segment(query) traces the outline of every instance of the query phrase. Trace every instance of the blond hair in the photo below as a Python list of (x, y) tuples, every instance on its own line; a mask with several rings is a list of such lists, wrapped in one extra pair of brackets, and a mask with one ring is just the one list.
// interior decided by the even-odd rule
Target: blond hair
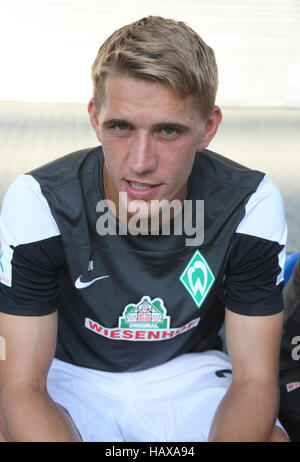
[(218, 72), (214, 52), (201, 38), (197, 33), (184, 23), (170, 19), (166, 19), (158, 16), (149, 16), (118, 29), (109, 37), (105, 41), (100, 48), (92, 67), (93, 94), (96, 107), (99, 111), (105, 95), (105, 80), (108, 75), (117, 75), (121, 73), (127, 73), (132, 76), (169, 85), (178, 94), (183, 97), (193, 96), (203, 120), (207, 120), (214, 107), (218, 83)]

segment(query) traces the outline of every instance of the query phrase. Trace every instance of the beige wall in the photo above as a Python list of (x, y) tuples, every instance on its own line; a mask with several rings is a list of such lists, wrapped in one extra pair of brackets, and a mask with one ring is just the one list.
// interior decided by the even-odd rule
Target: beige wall
[(238, 107), (251, 106), (275, 106), (300, 107), (300, 0), (209, 0), (124, 0), (0, 0), (0, 53), (1, 71), (0, 100), (67, 101), (86, 101), (91, 92), (90, 67), (98, 48), (107, 35), (118, 27), (148, 14), (157, 14), (183, 20), (196, 29), (215, 50), (220, 71), (219, 104)]

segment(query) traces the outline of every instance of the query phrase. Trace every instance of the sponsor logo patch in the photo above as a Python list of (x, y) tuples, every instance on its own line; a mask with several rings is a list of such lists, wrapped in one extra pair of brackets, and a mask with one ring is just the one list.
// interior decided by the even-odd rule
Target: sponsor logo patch
[(293, 382), (286, 385), (287, 392), (290, 392), (300, 387), (300, 381), (296, 381), (298, 382)]
[(170, 318), (165, 307), (162, 299), (156, 298), (152, 300), (149, 296), (143, 296), (141, 300), (136, 304), (128, 304), (119, 318), (118, 328), (107, 328), (89, 318), (85, 318), (85, 327), (97, 334), (108, 338), (117, 340), (140, 341), (156, 341), (167, 340), (183, 333), (198, 325), (200, 318), (195, 319), (182, 326), (174, 328), (170, 328)]
[(151, 300), (149, 296), (144, 296), (138, 304), (128, 304), (125, 308), (123, 312), (123, 316), (119, 318), (119, 327), (124, 328), (128, 328), (161, 329), (168, 329), (170, 324), (170, 317), (166, 315), (167, 311), (165, 307), (162, 299), (158, 298)]

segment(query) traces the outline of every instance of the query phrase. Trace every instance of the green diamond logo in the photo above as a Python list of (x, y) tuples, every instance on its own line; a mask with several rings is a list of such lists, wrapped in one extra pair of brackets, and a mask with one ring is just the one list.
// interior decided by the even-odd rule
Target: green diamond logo
[(193, 299), (199, 309), (205, 299), (211, 288), (215, 280), (215, 278), (207, 262), (201, 253), (197, 250), (194, 254), (190, 261), (179, 278), (182, 283)]

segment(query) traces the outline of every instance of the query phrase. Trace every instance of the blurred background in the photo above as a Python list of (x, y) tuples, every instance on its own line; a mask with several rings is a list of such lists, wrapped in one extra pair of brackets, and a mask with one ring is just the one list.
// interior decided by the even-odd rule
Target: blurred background
[(75, 150), (97, 145), (98, 141), (90, 126), (86, 107), (92, 91), (90, 69), (101, 43), (118, 27), (150, 14), (168, 17), (184, 21), (198, 32), (215, 51), (219, 70), (219, 88), (216, 102), (223, 109), (223, 121), (218, 134), (210, 148), (240, 163), (265, 172), (280, 188), (284, 200), (289, 231), (287, 251), (300, 250), (300, 158), (299, 151), (300, 105), (300, 0), (183, 0), (36, 0), (0, 0), (0, 185), (0, 203), (8, 186), (17, 175)]

